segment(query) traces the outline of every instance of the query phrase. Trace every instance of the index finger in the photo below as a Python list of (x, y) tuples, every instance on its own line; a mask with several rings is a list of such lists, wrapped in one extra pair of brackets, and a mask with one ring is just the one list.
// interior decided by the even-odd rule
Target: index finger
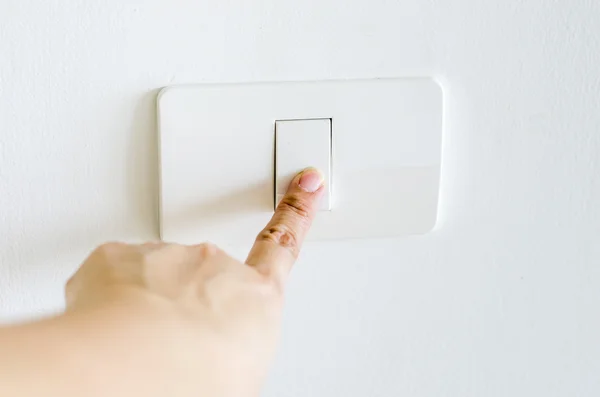
[(317, 210), (319, 200), (324, 192), (324, 178), (320, 171), (314, 168), (308, 168), (297, 175), (291, 182), (285, 195), (277, 207), (272, 218), (265, 228), (259, 233), (246, 261), (248, 265), (253, 266), (270, 276), (277, 274), (287, 274), (298, 256), (304, 239), (311, 225)]

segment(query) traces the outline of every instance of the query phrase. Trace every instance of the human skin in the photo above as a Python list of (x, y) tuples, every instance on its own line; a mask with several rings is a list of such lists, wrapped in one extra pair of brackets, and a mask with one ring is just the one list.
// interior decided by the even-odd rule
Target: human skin
[(107, 243), (94, 250), (66, 285), (66, 310), (63, 314), (29, 323), (0, 328), (0, 396), (149, 396), (252, 397), (258, 395), (270, 365), (277, 344), (281, 318), (285, 281), (300, 251), (301, 245), (315, 215), (318, 202), (323, 193), (323, 178), (316, 169), (307, 169), (295, 177), (269, 224), (260, 232), (245, 262), (240, 262), (213, 245), (205, 243), (189, 246), (159, 242), (138, 245)]

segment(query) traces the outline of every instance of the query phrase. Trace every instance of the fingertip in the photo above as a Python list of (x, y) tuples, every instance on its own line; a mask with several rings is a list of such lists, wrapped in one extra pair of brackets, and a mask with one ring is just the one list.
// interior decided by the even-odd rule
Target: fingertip
[(324, 187), (325, 179), (323, 173), (318, 169), (313, 167), (309, 167), (302, 171), (294, 178), (293, 183), (295, 182), (300, 188), (306, 192), (310, 193), (314, 193), (318, 191), (323, 185)]

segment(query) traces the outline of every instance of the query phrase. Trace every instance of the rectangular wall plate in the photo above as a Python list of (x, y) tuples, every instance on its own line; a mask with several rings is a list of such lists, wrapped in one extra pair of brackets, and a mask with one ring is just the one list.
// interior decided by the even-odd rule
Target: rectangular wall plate
[(437, 216), (441, 154), (443, 97), (439, 85), (432, 80), (419, 78), (304, 82), (193, 85), (165, 87), (158, 96), (158, 122), (160, 145), (160, 233), (163, 240), (190, 243), (209, 241), (222, 245), (251, 242), (272, 216), (274, 201), (274, 180), (275, 120), (331, 119), (331, 176), (333, 183), (331, 211), (319, 212), (308, 236), (308, 240), (391, 237), (426, 233), (435, 226)]

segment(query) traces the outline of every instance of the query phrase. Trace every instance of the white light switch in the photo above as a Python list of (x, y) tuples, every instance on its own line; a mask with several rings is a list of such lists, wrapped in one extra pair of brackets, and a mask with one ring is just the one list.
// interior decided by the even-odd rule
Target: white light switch
[(320, 204), (320, 210), (327, 211), (331, 209), (331, 118), (317, 119), (279, 120), (275, 122), (275, 199), (275, 207), (283, 197), (291, 181), (296, 174), (308, 167), (318, 168), (323, 173), (325, 180), (325, 192)]
[[(325, 174), (330, 191), (322, 205), (330, 211), (318, 211), (306, 241), (394, 237), (426, 233), (436, 225), (439, 201), (443, 106), (443, 92), (435, 81), (425, 78), (382, 79), (367, 80), (179, 85), (163, 89), (158, 97), (158, 114), (160, 177), (160, 235), (163, 240), (191, 244), (210, 241), (225, 248), (235, 249), (254, 240), (256, 235), (271, 219), (277, 195), (283, 194), (294, 174), (308, 166), (319, 167)], [(393, 201), (393, 205), (385, 205), (384, 200)]]

